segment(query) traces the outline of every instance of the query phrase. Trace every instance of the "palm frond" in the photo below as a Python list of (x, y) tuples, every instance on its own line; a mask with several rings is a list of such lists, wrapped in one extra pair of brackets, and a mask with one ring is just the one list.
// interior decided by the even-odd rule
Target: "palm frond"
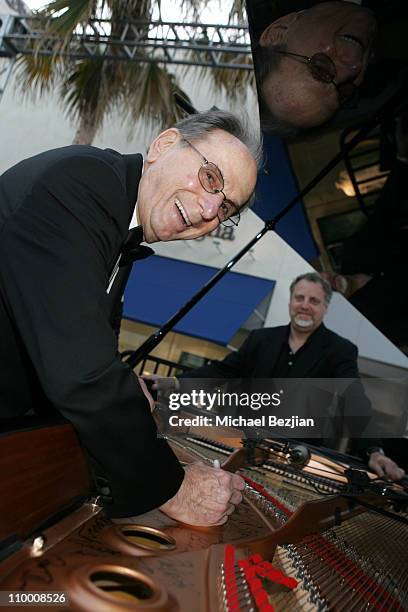
[(37, 53), (47, 50), (56, 58), (61, 54), (66, 51), (74, 31), (80, 23), (85, 24), (94, 13), (96, 5), (94, 0), (53, 0), (42, 9), (38, 14), (37, 28), (44, 33), (35, 44), (34, 48)]
[[(107, 35), (114, 39), (121, 35), (124, 24), (139, 19), (146, 22), (128, 31), (128, 36), (140, 37), (144, 32), (155, 8), (161, 10), (163, 0), (53, 0), (38, 15), (48, 18), (44, 27), (44, 35), (33, 49), (34, 54), (20, 59), (18, 64), (20, 89), (41, 94), (57, 87), (68, 114), (92, 135), (103, 124), (103, 119), (115, 109), (134, 130), (135, 121), (143, 117), (144, 129), (171, 126), (182, 114), (174, 99), (174, 92), (178, 91), (187, 98), (186, 93), (182, 91), (175, 75), (169, 72), (165, 66), (146, 62), (147, 58), (140, 50), (133, 61), (115, 61), (116, 50), (115, 45), (100, 45), (99, 57), (87, 60), (74, 60), (68, 55), (59, 55), (67, 50), (72, 34), (79, 31), (78, 24), (85, 32), (90, 18), (110, 17)], [(205, 77), (208, 87), (226, 94), (231, 100), (237, 98), (254, 86), (253, 71), (200, 68), (190, 68), (186, 70), (201, 80)], [(180, 0), (180, 10), (190, 20), (200, 22), (199, 14), (207, 5), (209, 0)], [(244, 12), (244, 0), (233, 0), (230, 19), (240, 19)], [(251, 62), (250, 56), (225, 56), (226, 61)], [(45, 50), (51, 55), (43, 56), (38, 53)]]
[[(213, 70), (212, 79), (212, 83), (215, 90), (223, 90), (229, 100), (234, 101), (245, 95), (249, 88), (255, 91), (256, 85), (254, 69), (247, 70), (230, 68), (226, 69), (221, 68)], [(225, 53), (220, 56), (221, 61), (229, 62), (232, 66), (234, 62), (238, 64), (244, 64), (253, 67), (252, 55), (246, 54), (237, 54), (232, 57)]]
[(34, 99), (38, 96), (50, 91), (58, 80), (65, 64), (63, 57), (56, 58), (49, 56), (42, 56), (34, 54), (21, 56), (17, 59), (16, 70), (16, 83), (17, 87), (23, 96), (27, 96), (32, 95)]
[(131, 0), (125, 1), (111, 0), (107, 0), (107, 6), (110, 10), (113, 22), (118, 21), (125, 22), (131, 20), (144, 19), (148, 19), (151, 17), (155, 3), (151, 0)]
[(233, 0), (233, 2), (229, 13), (228, 22), (232, 24), (243, 24), (247, 23), (247, 16), (246, 9), (245, 0)]
[(45, 17), (52, 17), (49, 23), (47, 30), (48, 34), (57, 34), (64, 37), (72, 34), (78, 24), (86, 21), (91, 17), (95, 10), (95, 5), (94, 0), (53, 0), (42, 9), (39, 14)]
[[(180, 12), (180, 21), (189, 20), (187, 21), (198, 22), (200, 19), (200, 15), (204, 9), (208, 6), (210, 0), (179, 0)], [(220, 6), (221, 8), (221, 1)]]
[(95, 128), (98, 128), (102, 124), (104, 115), (108, 113), (110, 106), (103, 91), (104, 87), (104, 73), (105, 69), (103, 56), (97, 59), (79, 61), (63, 82), (60, 89), (60, 94), (68, 115), (75, 121), (83, 116), (93, 116)]
[(188, 100), (189, 99), (178, 83), (175, 75), (170, 73), (164, 68), (155, 63), (150, 63), (140, 66), (134, 71), (133, 78), (128, 74), (127, 85), (123, 90), (120, 104), (122, 109), (128, 113), (126, 119), (132, 126), (139, 117), (144, 117), (146, 129), (169, 127), (182, 117), (183, 113), (175, 102), (174, 93), (177, 92)]
[[(204, 80), (208, 85), (208, 89), (213, 95), (222, 94), (226, 95), (227, 99), (233, 102), (237, 101), (240, 97), (245, 96), (249, 88), (255, 91), (256, 86), (255, 75), (252, 67), (253, 63), (252, 54), (232, 54), (225, 52), (220, 54), (218, 58), (220, 62), (226, 63), (231, 66), (235, 63), (248, 65), (252, 68), (248, 70), (229, 68), (215, 68), (204, 66), (197, 66), (192, 70), (191, 66), (185, 66), (182, 70), (182, 76), (189, 75), (193, 82), (194, 86), (201, 87)], [(194, 50), (192, 50), (189, 58), (194, 58)], [(212, 59), (208, 56), (209, 61)]]

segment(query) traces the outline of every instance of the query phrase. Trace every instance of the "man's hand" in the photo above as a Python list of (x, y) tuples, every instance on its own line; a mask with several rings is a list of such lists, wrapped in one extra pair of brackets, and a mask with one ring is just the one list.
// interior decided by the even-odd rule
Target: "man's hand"
[(153, 383), (152, 385), (152, 389), (165, 393), (169, 393), (180, 389), (180, 383), (176, 377), (165, 377), (155, 374), (150, 375), (145, 375), (143, 378)]
[(380, 477), (384, 477), (395, 481), (399, 480), (403, 478), (405, 474), (404, 470), (399, 467), (394, 461), (385, 455), (379, 452), (372, 452), (369, 458), (368, 465), (370, 469), (374, 472)]
[(220, 469), (208, 466), (201, 462), (196, 462), (185, 467), (185, 475), (182, 485), (174, 497), (161, 506), (160, 510), (175, 520), (191, 525), (202, 526), (209, 526), (220, 525), (226, 522), (229, 516), (235, 510), (235, 506), (242, 501), (242, 491), (245, 485), (244, 480), (239, 476)]

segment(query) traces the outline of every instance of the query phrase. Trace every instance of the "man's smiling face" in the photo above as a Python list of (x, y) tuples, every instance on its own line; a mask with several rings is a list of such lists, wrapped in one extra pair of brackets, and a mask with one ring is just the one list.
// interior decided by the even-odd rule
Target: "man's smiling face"
[[(193, 239), (209, 233), (219, 225), (217, 214), (224, 197), (221, 193), (208, 193), (202, 186), (199, 180), (198, 173), (203, 161), (194, 149), (184, 142), (179, 131), (174, 127), (159, 135), (151, 145), (146, 160), (144, 173), (140, 182), (138, 197), (138, 216), (142, 226), (146, 242), (166, 241), (182, 239)], [(227, 198), (233, 201), (239, 208), (249, 199), (255, 187), (256, 179), (256, 163), (246, 146), (235, 137), (222, 130), (216, 129), (193, 143), (205, 158), (218, 166), (224, 180), (224, 192)]]
[(317, 283), (301, 279), (293, 288), (289, 303), (289, 311), (291, 322), (291, 326), (299, 332), (304, 332), (311, 333), (320, 326), (327, 311), (327, 305), (324, 292), (322, 286)]

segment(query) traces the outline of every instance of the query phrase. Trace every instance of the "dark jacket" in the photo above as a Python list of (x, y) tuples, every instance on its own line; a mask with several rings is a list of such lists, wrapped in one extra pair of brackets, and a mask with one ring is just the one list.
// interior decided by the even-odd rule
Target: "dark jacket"
[[(358, 350), (354, 344), (331, 331), (322, 325), (312, 334), (294, 361), (289, 373), (285, 378), (298, 379), (294, 384), (285, 385), (281, 379), (276, 390), (281, 387), (285, 389), (285, 403), (303, 417), (328, 416), (323, 421), (323, 426), (315, 431), (317, 437), (340, 437), (352, 435), (360, 436), (369, 421), (371, 414), (371, 405), (364, 392), (359, 376), (357, 362)], [(223, 361), (214, 361), (210, 364), (183, 374), (180, 378), (245, 379), (270, 379), (276, 377), (274, 369), (279, 357), (282, 345), (287, 340), (289, 331), (288, 325), (271, 328), (264, 328), (251, 332), (240, 348), (226, 356)], [(253, 383), (253, 390), (265, 390), (258, 383)], [(329, 379), (303, 382), (299, 379)], [(337, 382), (333, 379), (343, 379)]]
[(175, 494), (181, 484), (184, 472), (167, 444), (157, 439), (155, 424), (134, 372), (120, 359), (116, 335), (109, 322), (112, 306), (110, 297), (106, 292), (109, 277), (127, 234), (137, 194), (142, 168), (142, 157), (138, 155), (121, 155), (114, 151), (85, 146), (70, 146), (44, 153), (24, 161), (7, 171), (0, 179), (0, 380), (1, 414), (8, 417), (23, 414), (34, 407), (47, 411), (56, 409), (73, 424), (90, 457), (94, 460), (105, 491), (110, 489), (108, 512), (115, 517), (138, 514), (160, 505)]
[[(282, 344), (288, 337), (288, 325), (270, 328), (264, 328), (251, 332), (238, 351), (231, 352), (223, 361), (216, 361), (190, 372), (190, 376), (209, 378), (223, 377), (228, 378), (266, 378), (274, 376), (274, 367), (278, 359)], [(290, 378), (358, 378), (357, 357), (358, 353), (357, 348), (354, 344), (331, 331), (321, 324), (319, 328), (310, 336), (306, 347), (295, 361), (290, 374)]]

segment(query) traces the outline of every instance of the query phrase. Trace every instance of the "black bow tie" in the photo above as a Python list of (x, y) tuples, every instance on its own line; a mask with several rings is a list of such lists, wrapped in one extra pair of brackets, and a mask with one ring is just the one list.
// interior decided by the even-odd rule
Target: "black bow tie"
[(129, 230), (127, 237), (123, 246), (119, 266), (122, 267), (131, 264), (133, 261), (146, 258), (155, 253), (150, 247), (139, 245), (143, 240), (143, 229), (141, 225)]

